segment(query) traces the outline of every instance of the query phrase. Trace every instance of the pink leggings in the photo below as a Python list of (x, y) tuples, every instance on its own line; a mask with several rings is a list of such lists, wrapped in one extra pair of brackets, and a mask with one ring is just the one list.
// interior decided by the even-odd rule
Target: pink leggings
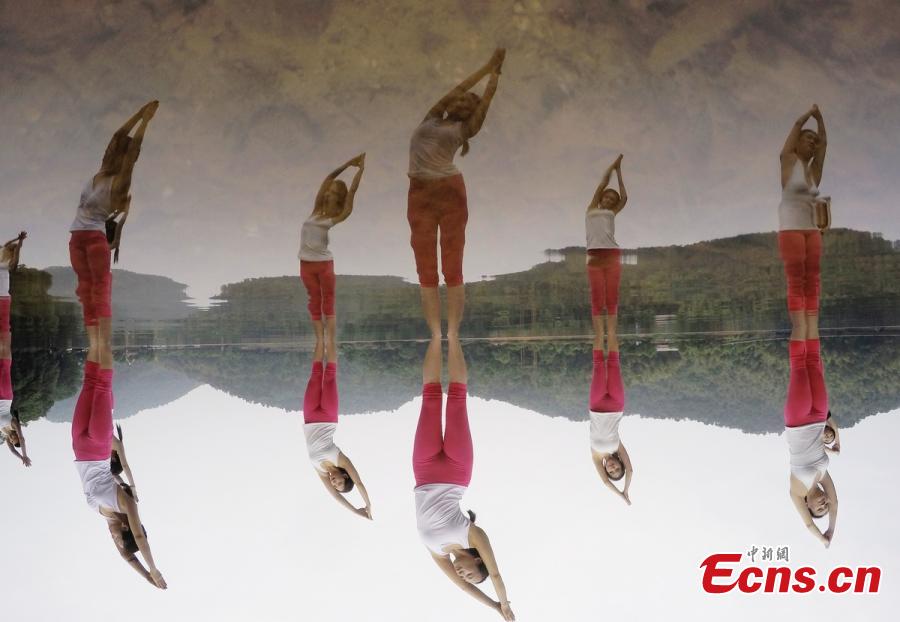
[(327, 317), (335, 317), (335, 300), (336, 280), (333, 261), (300, 261), (300, 276), (308, 294), (308, 310), (313, 320), (321, 320), (323, 313)]
[(417, 486), (434, 483), (445, 483), (468, 486), (471, 481), (474, 457), (472, 439), (469, 427), (466, 405), (466, 384), (451, 382), (449, 386), (446, 413), (446, 429), (442, 436), (442, 388), (440, 383), (430, 383), (423, 385), (422, 396), (422, 404), (415, 436), (413, 452), (413, 470)]
[(419, 282), (422, 287), (435, 287), (439, 286), (437, 251), (439, 230), (440, 232), (441, 267), (447, 287), (463, 285), (463, 258), (465, 242), (465, 232), (468, 216), (466, 188), (461, 174), (453, 176), (430, 180), (410, 178), (407, 216), (411, 231), (411, 243), (414, 253)]
[(106, 460), (110, 458), (112, 447), (113, 423), (112, 411), (113, 405), (112, 387), (113, 371), (100, 369), (98, 363), (86, 362), (83, 387), (76, 403), (72, 424), (72, 444), (76, 461), (91, 461)]
[(625, 399), (624, 388), (621, 376), (619, 353), (615, 351), (609, 352), (608, 359), (604, 365), (603, 350), (593, 350), (593, 373), (590, 391), (590, 410), (597, 413), (612, 412), (624, 412)]
[(336, 375), (336, 363), (328, 363), (323, 367), (322, 361), (314, 361), (304, 397), (303, 405), (304, 423), (337, 423), (339, 403)]
[(790, 377), (786, 402), (784, 409), (785, 427), (796, 427), (825, 421), (829, 410), (827, 390), (824, 377), (824, 368), (820, 355), (820, 343), (818, 339), (803, 341), (789, 341), (790, 367)]
[(10, 324), (11, 297), (7, 296), (0, 296), (0, 333), (9, 333), (11, 329)]
[(619, 288), (621, 273), (621, 250), (617, 248), (588, 250), (588, 259), (587, 270), (591, 293), (592, 316), (600, 315), (605, 308), (609, 315), (616, 315), (619, 296)]
[(5, 400), (13, 400), (14, 398), (11, 377), (11, 367), (12, 363), (11, 359), (0, 359), (0, 399)]
[(78, 281), (76, 293), (82, 305), (85, 326), (96, 326), (99, 318), (108, 318), (112, 316), (111, 301), (112, 276), (110, 270), (110, 251), (104, 231), (73, 231), (69, 242), (70, 260)]
[(780, 252), (784, 265), (784, 269), (787, 280), (787, 299), (789, 311), (806, 311), (811, 314), (817, 313), (819, 306), (822, 238), (818, 230), (788, 230), (779, 232), (778, 237)]

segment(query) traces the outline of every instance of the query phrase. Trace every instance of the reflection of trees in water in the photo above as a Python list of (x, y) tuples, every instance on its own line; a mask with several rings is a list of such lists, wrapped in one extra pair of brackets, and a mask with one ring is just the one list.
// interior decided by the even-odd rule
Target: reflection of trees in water
[(81, 388), (82, 372), (80, 358), (70, 353), (42, 351), (28, 351), (14, 354), (12, 375), (15, 400), (14, 407), (18, 409), (21, 419), (25, 422), (36, 420), (46, 415), (54, 403), (75, 394)]

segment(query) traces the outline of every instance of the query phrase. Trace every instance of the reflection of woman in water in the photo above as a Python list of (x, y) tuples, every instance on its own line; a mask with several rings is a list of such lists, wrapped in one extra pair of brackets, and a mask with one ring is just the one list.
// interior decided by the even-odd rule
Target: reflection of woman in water
[[(789, 341), (790, 363), (790, 378), (787, 398), (784, 410), (785, 433), (790, 453), (790, 494), (794, 505), (808, 529), (828, 548), (833, 537), (837, 516), (838, 502), (834, 483), (828, 471), (829, 460), (827, 444), (832, 443), (831, 451), (840, 452), (836, 422), (828, 409), (828, 398), (818, 336), (814, 339)], [(828, 526), (824, 534), (816, 525), (814, 520), (828, 514)]]
[[(359, 474), (350, 460), (336, 445), (333, 439), (338, 424), (338, 401), (336, 351), (328, 349), (328, 362), (323, 366), (321, 348), (317, 348), (304, 398), (304, 429), (309, 457), (320, 479), (328, 492), (343, 506), (361, 516), (372, 519), (371, 504), (367, 491)], [(357, 509), (343, 496), (353, 489), (357, 485), (365, 505)]]
[[(364, 170), (365, 156), (363, 152), (329, 174), (322, 183), (315, 200), (314, 209), (301, 228), (301, 244), (298, 256), (300, 263), (300, 275), (308, 294), (308, 309), (314, 325), (318, 350), (323, 346), (326, 331), (321, 318), (325, 315), (330, 350), (335, 348), (335, 278), (333, 257), (328, 248), (330, 228), (348, 218), (354, 208), (354, 198)], [(348, 189), (345, 183), (337, 178), (349, 166), (356, 166), (358, 169)]]
[(12, 454), (16, 456), (27, 467), (31, 466), (31, 461), (27, 454), (25, 439), (18, 416), (12, 410), (12, 404), (14, 399), (11, 376), (12, 357), (10, 323), (11, 302), (9, 274), (17, 269), (21, 247), (27, 235), (23, 230), (17, 237), (0, 247), (0, 442), (6, 445)]
[[(622, 178), (621, 163), (623, 157), (621, 153), (606, 171), (586, 211), (585, 224), (586, 228), (587, 270), (591, 294), (592, 319), (595, 333), (595, 350), (602, 350), (604, 332), (603, 315), (606, 311), (606, 332), (610, 341), (617, 341), (617, 316), (621, 267), (621, 251), (615, 239), (615, 217), (624, 207), (628, 199)], [(613, 171), (617, 175), (618, 191), (608, 187)]]
[[(590, 439), (592, 460), (601, 479), (608, 488), (623, 499), (627, 504), (631, 505), (629, 491), (633, 473), (631, 460), (619, 436), (618, 428), (623, 414), (625, 399), (624, 388), (621, 376), (618, 343), (614, 333), (610, 333), (608, 342), (609, 350), (605, 362), (603, 350), (595, 347), (593, 351), (593, 373), (590, 394)], [(613, 482), (625, 477), (624, 488), (620, 491)]]
[[(144, 528), (139, 517), (137, 489), (126, 457), (120, 431), (118, 438), (113, 436), (113, 419), (112, 370), (103, 368), (90, 358), (85, 364), (84, 384), (77, 400), (72, 423), (72, 442), (76, 465), (88, 505), (104, 518), (117, 549), (124, 560), (150, 583), (161, 589), (167, 588), (164, 578), (155, 565)], [(118, 474), (124, 471), (128, 481), (124, 482)], [(147, 567), (135, 556), (139, 552)]]
[[(465, 156), (469, 149), (468, 141), (480, 131), (496, 90), (505, 52), (498, 48), (489, 62), (441, 98), (428, 112), (411, 137), (408, 175), (410, 179), (407, 216), (411, 231), (411, 244), (415, 257), (424, 314), (432, 335), (441, 333), (437, 247), (439, 238), (441, 250), (441, 267), (447, 287), (449, 323), (458, 325), (457, 318), (462, 316), (465, 299), (463, 283), (463, 254), (468, 213), (465, 184), (462, 175), (453, 163), (455, 153), (462, 147), (461, 155)], [(482, 96), (468, 91), (489, 74), (489, 80)]]
[[(778, 209), (779, 219), (779, 246), (787, 282), (787, 302), (793, 330), (791, 339), (805, 339), (807, 330), (817, 331), (819, 307), (822, 236), (815, 223), (814, 208), (819, 192), (827, 143), (823, 118), (817, 106), (813, 107), (796, 121), (787, 138), (780, 154), (781, 168), (782, 199)], [(817, 123), (817, 131), (802, 128), (811, 116)]]
[[(471, 480), (473, 465), (473, 449), (466, 406), (467, 369), (458, 337), (458, 325), (451, 325), (448, 330), (449, 350), (448, 354), (449, 380), (445, 430), (442, 435), (441, 335), (432, 338), (427, 350), (423, 370), (423, 395), (413, 452), (413, 469), (416, 481), (415, 500), (418, 532), (435, 562), (453, 583), (482, 603), (498, 611), (505, 620), (515, 620), (487, 533), (475, 524), (475, 514), (469, 511), (467, 516), (462, 513), (459, 503)], [(499, 601), (495, 601), (475, 585), (490, 577)]]

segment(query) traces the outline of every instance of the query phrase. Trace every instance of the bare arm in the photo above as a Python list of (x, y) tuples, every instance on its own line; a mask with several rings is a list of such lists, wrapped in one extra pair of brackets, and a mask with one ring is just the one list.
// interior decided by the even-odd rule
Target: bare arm
[(816, 150), (811, 163), (811, 172), (814, 180), (817, 186), (821, 183), (825, 157), (827, 149), (827, 139), (824, 121), (822, 114), (817, 105), (814, 105), (811, 112), (817, 124), (818, 141)]
[(498, 609), (498, 603), (493, 600), (476, 586), (468, 582), (457, 575), (451, 561), (448, 556), (441, 556), (437, 555), (432, 552), (431, 555), (434, 561), (450, 580), (462, 590), (483, 604), (493, 609)]
[[(371, 504), (367, 491), (361, 477), (352, 462), (341, 452), (339, 455), (339, 466), (347, 471), (351, 479), (359, 489), (359, 492), (365, 504), (365, 509), (370, 510)], [(371, 518), (371, 514), (369, 512), (369, 518)]]
[(812, 115), (812, 109), (796, 120), (787, 137), (780, 153), (781, 168), (782, 188), (786, 185), (797, 157), (796, 152), (797, 141), (804, 125)]
[(625, 471), (625, 479), (623, 495), (630, 505), (630, 498), (628, 497), (628, 493), (633, 475), (633, 466), (628, 453), (624, 445), (620, 442), (618, 450), (618, 454), (623, 464)]
[(492, 57), (487, 63), (465, 79), (448, 92), (436, 103), (430, 109), (423, 120), (435, 117), (442, 118), (449, 104), (455, 99), (473, 87), (492, 71), (497, 64), (502, 62), (505, 52), (498, 48), (494, 53)]
[(493, 550), (486, 532), (476, 525), (471, 525), (469, 529), (469, 536), (470, 544), (477, 549), (480, 557), (488, 570), (489, 575), (498, 598), (501, 612), (505, 619), (514, 620), (514, 615), (509, 607), (509, 603), (504, 582), (498, 568)]
[(328, 477), (327, 474), (323, 474), (316, 471), (316, 473), (319, 477), (323, 485), (332, 497), (341, 505), (350, 511), (358, 515), (366, 516), (368, 515), (356, 508), (339, 492), (332, 486)]
[(125, 202), (129, 193), (133, 170), (139, 155), (142, 142), (148, 124), (158, 108), (158, 102), (154, 101), (147, 104), (140, 110), (141, 118), (123, 161), (121, 170), (116, 174), (111, 186), (112, 205), (117, 206)]
[(345, 200), (343, 210), (338, 216), (334, 218), (334, 225), (342, 222), (348, 218), (352, 212), (354, 204), (355, 195), (358, 189), (365, 166), (365, 153), (363, 153), (352, 160), (353, 165), (357, 166), (358, 169), (352, 181)]
[(12, 442), (7, 439), (6, 444), (10, 452), (14, 455), (21, 461), (25, 464), (25, 458), (19, 453), (15, 447)]
[(317, 213), (320, 211), (325, 194), (334, 180), (345, 170), (356, 163), (360, 156), (356, 156), (335, 169), (325, 178), (321, 184), (315, 200), (313, 213)]
[(826, 447), (826, 450), (836, 453), (840, 453), (841, 448), (840, 443), (839, 427), (834, 416), (829, 413), (826, 423), (829, 426), (834, 430), (834, 434), (835, 438), (833, 442), (831, 447)]
[(793, 476), (791, 476), (790, 496), (793, 504), (805, 526), (819, 541), (828, 546), (828, 541), (816, 525), (810, 513), (804, 498), (805, 494), (803, 484)]
[(113, 436), (113, 449), (117, 453), (125, 474), (130, 487), (136, 490), (136, 484), (125, 453), (124, 444), (122, 438), (121, 426), (116, 426), (118, 434)]
[(21, 450), (21, 454), (15, 450), (15, 447), (10, 444), (10, 447), (13, 451), (21, 460), (26, 467), (31, 466), (32, 463), (27, 454), (26, 439), (18, 416), (17, 415), (12, 418), (12, 424), (18, 436)]
[(621, 162), (624, 155), (620, 154), (615, 163), (615, 169), (619, 191), (620, 201), (614, 211), (617, 214), (624, 208), (628, 198), (622, 175)]
[(139, 550), (146, 564), (154, 584), (161, 589), (166, 589), (166, 583), (156, 566), (152, 556), (151, 550), (140, 519), (136, 502), (122, 487), (119, 487), (117, 493), (120, 508), (124, 509), (128, 519), (129, 528), (132, 533)]
[(480, 101), (478, 105), (467, 120), (463, 127), (463, 133), (467, 139), (476, 135), (482, 127), (498, 85), (501, 65), (497, 64), (493, 69)]
[(602, 481), (608, 489), (624, 500), (629, 503), (623, 492), (618, 489), (610, 479), (603, 462), (604, 454), (602, 454), (592, 451), (592, 460), (596, 470)]
[(603, 177), (600, 182), (587, 209), (590, 210), (595, 208), (599, 205), (602, 194), (608, 186), (612, 173), (615, 168), (616, 164), (612, 163), (606, 170)]
[(823, 535), (830, 542), (833, 538), (838, 512), (838, 501), (835, 484), (827, 471), (821, 482), (829, 502), (829, 510), (828, 515), (829, 519), (829, 523), (828, 527)]

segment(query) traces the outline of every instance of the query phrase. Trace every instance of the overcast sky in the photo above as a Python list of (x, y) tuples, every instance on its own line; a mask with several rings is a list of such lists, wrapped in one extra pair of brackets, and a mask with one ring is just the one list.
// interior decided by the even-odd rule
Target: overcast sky
[(575, 0), (418, 2), (279, 1), (57, 2), (0, 2), (0, 224), (6, 239), (24, 227), (31, 235), (24, 262), (36, 266), (67, 264), (67, 233), (83, 184), (96, 170), (110, 134), (143, 102), (157, 97), (162, 103), (147, 135), (133, 183), (134, 200), (122, 252), (121, 268), (169, 276), (190, 285), (198, 297), (216, 293), (220, 284), (251, 276), (295, 274), (299, 230), (322, 176), (362, 149), (368, 152), (368, 167), (352, 217), (332, 234), (337, 273), (415, 275), (405, 219), (408, 136), (431, 104), (501, 45), (508, 48), (506, 67), (485, 127), (459, 165), (465, 174), (470, 202), (465, 274), (468, 279), (526, 268), (542, 259), (543, 249), (584, 243), (583, 210), (605, 165), (621, 150), (631, 202), (616, 224), (622, 246), (677, 244), (775, 228), (779, 194), (777, 153), (793, 121), (816, 101), (828, 122), (829, 150), (821, 191), (834, 197), (834, 224), (900, 237), (897, 209), (900, 114), (900, 6), (892, 0), (828, 3), (828, 9), (783, 2), (579, 2)]

